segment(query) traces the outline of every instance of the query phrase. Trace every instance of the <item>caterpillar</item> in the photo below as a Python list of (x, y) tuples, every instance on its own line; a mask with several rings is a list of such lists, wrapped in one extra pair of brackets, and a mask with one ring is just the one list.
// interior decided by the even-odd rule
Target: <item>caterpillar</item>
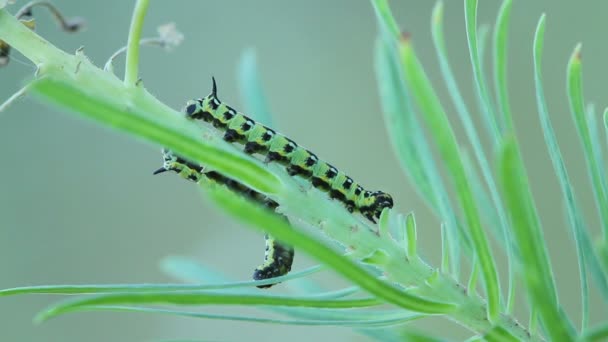
[[(163, 166), (152, 173), (159, 174), (168, 171), (174, 171), (182, 177), (191, 181), (198, 183), (204, 178), (218, 184), (222, 184), (233, 192), (241, 195), (247, 199), (259, 204), (273, 211), (278, 207), (278, 203), (248, 187), (243, 184), (212, 170), (207, 170), (202, 166), (187, 160), (175, 154), (171, 151), (167, 149), (163, 149)], [(294, 257), (294, 248), (277, 240), (269, 234), (265, 234), (265, 251), (264, 262), (254, 270), (253, 277), (254, 280), (261, 280), (278, 277), (287, 274), (291, 269)], [(273, 284), (267, 285), (259, 285), (258, 288), (270, 288)], [(286, 217), (277, 213), (286, 220)]]
[(233, 142), (244, 145), (244, 151), (248, 154), (258, 153), (265, 156), (265, 163), (277, 162), (285, 166), (289, 176), (300, 176), (311, 181), (313, 187), (329, 192), (330, 198), (340, 200), (349, 212), (357, 211), (374, 224), (378, 220), (383, 209), (393, 207), (393, 198), (388, 194), (381, 191), (367, 191), (350, 177), (330, 164), (319, 159), (316, 155), (285, 136), (237, 111), (228, 105), (221, 102), (217, 95), (217, 85), (213, 77), (212, 91), (207, 97), (188, 101), (184, 109), (187, 119), (200, 120), (211, 124), (216, 128), (224, 132), (223, 139), (229, 142)]

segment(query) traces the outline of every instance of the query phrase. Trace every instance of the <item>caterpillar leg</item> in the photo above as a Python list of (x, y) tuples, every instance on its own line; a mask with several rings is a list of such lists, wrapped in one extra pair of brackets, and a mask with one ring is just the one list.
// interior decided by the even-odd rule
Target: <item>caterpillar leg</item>
[[(279, 241), (267, 233), (265, 236), (266, 249), (265, 254), (264, 263), (255, 269), (253, 275), (253, 280), (261, 280), (273, 278), (287, 274), (291, 269), (294, 257), (294, 248)], [(261, 285), (257, 288), (269, 288), (275, 284), (270, 284), (268, 285)]]

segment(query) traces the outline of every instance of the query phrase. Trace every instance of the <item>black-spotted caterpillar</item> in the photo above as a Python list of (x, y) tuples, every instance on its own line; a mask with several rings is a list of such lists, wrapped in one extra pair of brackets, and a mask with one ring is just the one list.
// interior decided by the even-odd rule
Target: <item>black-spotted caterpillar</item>
[[(278, 203), (234, 180), (224, 176), (216, 171), (207, 170), (202, 166), (196, 164), (176, 155), (171, 150), (163, 149), (163, 157), (164, 161), (163, 166), (153, 173), (157, 174), (168, 171), (174, 171), (184, 178), (198, 183), (204, 178), (219, 184), (223, 184), (230, 190), (241, 195), (250, 200), (266, 207), (273, 211), (278, 207)], [(279, 241), (266, 233), (265, 238), (266, 248), (264, 262), (254, 270), (253, 279), (258, 280), (269, 279), (287, 274), (291, 269), (294, 256), (294, 248)], [(261, 288), (268, 288), (273, 284), (257, 286)], [(286, 221), (287, 218), (281, 215)]]
[(218, 99), (215, 79), (213, 79), (212, 93), (201, 99), (188, 101), (185, 108), (186, 116), (191, 119), (199, 119), (212, 124), (224, 132), (224, 140), (231, 142), (236, 142), (244, 145), (244, 151), (249, 154), (260, 153), (266, 157), (266, 162), (278, 162), (286, 166), (289, 174), (293, 176), (298, 175), (311, 180), (313, 186), (325, 191), (329, 191), (330, 197), (340, 200), (346, 207), (349, 212), (358, 211), (371, 222), (375, 223), (383, 209), (393, 207), (393, 200), (389, 194), (379, 191), (372, 192), (365, 190), (348, 176), (328, 163), (321, 160), (314, 154), (288, 138), (238, 112)]

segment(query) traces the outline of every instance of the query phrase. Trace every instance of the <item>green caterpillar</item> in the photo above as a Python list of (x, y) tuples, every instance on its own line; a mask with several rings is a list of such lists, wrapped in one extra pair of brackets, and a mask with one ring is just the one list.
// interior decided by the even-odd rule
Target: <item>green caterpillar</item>
[(188, 101), (185, 108), (186, 118), (206, 121), (224, 132), (223, 139), (229, 142), (236, 142), (244, 145), (244, 151), (249, 154), (259, 153), (265, 156), (265, 162), (277, 162), (287, 167), (287, 172), (292, 176), (298, 175), (310, 180), (313, 186), (322, 190), (328, 191), (331, 197), (341, 201), (349, 212), (358, 211), (371, 222), (375, 223), (383, 209), (393, 207), (393, 200), (389, 194), (379, 191), (372, 192), (365, 190), (351, 178), (328, 163), (321, 160), (313, 153), (300, 146), (292, 140), (257, 122), (220, 101), (217, 96), (217, 87), (214, 78), (211, 94), (201, 99)]
[[(164, 161), (163, 166), (154, 172), (154, 175), (168, 171), (174, 171), (184, 178), (198, 183), (204, 178), (219, 184), (223, 184), (230, 190), (241, 195), (250, 200), (264, 206), (273, 211), (278, 207), (278, 203), (255, 191), (242, 184), (215, 171), (207, 170), (202, 166), (196, 164), (176, 155), (171, 150), (163, 149), (163, 157)], [(265, 252), (264, 263), (255, 269), (253, 275), (253, 279), (258, 280), (273, 278), (287, 274), (291, 269), (294, 256), (294, 248), (279, 241), (267, 234), (265, 236), (265, 243), (266, 247)], [(259, 288), (270, 288), (273, 284), (268, 285), (260, 285)], [(280, 215), (286, 220), (286, 216)]]

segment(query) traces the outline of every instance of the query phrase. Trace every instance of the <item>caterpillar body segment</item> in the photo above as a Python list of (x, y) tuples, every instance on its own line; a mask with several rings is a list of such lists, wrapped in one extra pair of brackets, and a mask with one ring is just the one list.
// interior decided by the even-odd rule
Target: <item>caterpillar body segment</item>
[[(225, 185), (228, 189), (243, 196), (248, 199), (273, 211), (278, 207), (278, 203), (241, 183), (212, 170), (207, 170), (202, 166), (187, 160), (174, 154), (171, 150), (163, 149), (163, 166), (153, 173), (157, 174), (168, 171), (175, 172), (185, 179), (198, 183), (204, 178), (212, 181), (216, 183)], [(264, 262), (254, 270), (253, 277), (254, 280), (261, 280), (278, 277), (287, 274), (291, 269), (295, 253), (293, 247), (277, 240), (269, 234), (265, 234), (265, 253)], [(273, 284), (267, 285), (260, 285), (259, 288), (270, 288)], [(278, 214), (284, 219), (287, 220), (285, 216)]]
[[(269, 234), (265, 234), (265, 242), (266, 246), (264, 263), (255, 269), (253, 275), (253, 280), (261, 280), (273, 278), (287, 274), (291, 269), (293, 262), (294, 254), (294, 250), (292, 246), (282, 243)], [(259, 288), (268, 288), (272, 286), (272, 284), (267, 285), (260, 285)]]
[(207, 122), (224, 132), (223, 139), (229, 142), (234, 142), (244, 146), (244, 151), (249, 154), (259, 153), (265, 157), (265, 162), (276, 162), (285, 166), (288, 173), (293, 176), (300, 176), (311, 181), (313, 186), (329, 193), (330, 197), (341, 201), (349, 212), (358, 211), (371, 222), (375, 223), (383, 209), (393, 207), (393, 200), (389, 194), (379, 191), (370, 191), (366, 190), (351, 178), (328, 163), (321, 160), (314, 154), (287, 137), (237, 111), (228, 105), (221, 102), (217, 95), (217, 87), (214, 78), (212, 92), (204, 98), (188, 101), (184, 110), (187, 118)]

